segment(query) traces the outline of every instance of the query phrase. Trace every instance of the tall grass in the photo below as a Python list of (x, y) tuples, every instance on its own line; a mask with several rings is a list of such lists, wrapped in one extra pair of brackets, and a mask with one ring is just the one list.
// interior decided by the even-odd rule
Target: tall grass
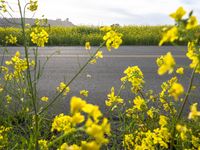
[[(90, 41), (91, 45), (99, 45), (102, 41), (103, 34), (99, 29), (99, 27), (95, 26), (75, 26), (73, 27), (47, 27), (46, 30), (48, 31), (49, 35), (49, 42), (46, 46), (82, 46), (86, 43), (84, 42)], [(158, 45), (160, 38), (161, 40), (162, 34), (162, 30), (164, 26), (118, 26), (120, 27), (116, 27), (119, 32), (123, 34), (123, 44), (121, 45)], [(21, 32), (19, 28), (14, 28), (11, 27), (7, 28), (0, 28), (0, 42), (2, 46), (4, 38), (7, 35), (12, 34), (18, 37), (18, 44), (22, 44), (23, 41), (21, 37)], [(200, 29), (199, 27), (198, 29), (194, 31), (199, 33)], [(184, 44), (186, 43), (182, 43), (180, 44)], [(29, 30), (26, 31), (29, 32)]]

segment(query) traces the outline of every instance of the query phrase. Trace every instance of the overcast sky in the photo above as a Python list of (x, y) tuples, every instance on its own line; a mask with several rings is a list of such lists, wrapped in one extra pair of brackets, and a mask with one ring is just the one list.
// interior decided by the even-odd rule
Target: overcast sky
[[(108, 25), (118, 23), (121, 25), (128, 25), (132, 24), (137, 25), (153, 25), (170, 24), (174, 23), (172, 19), (168, 17), (168, 14), (175, 11), (179, 6), (183, 6), (187, 11), (194, 10), (194, 14), (200, 19), (200, 0), (39, 0), (39, 7), (35, 17), (40, 17), (44, 14), (46, 18), (51, 19), (59, 19), (57, 18), (64, 19), (68, 18), (73, 23), (77, 25)], [(10, 0), (8, 1), (14, 1)]]

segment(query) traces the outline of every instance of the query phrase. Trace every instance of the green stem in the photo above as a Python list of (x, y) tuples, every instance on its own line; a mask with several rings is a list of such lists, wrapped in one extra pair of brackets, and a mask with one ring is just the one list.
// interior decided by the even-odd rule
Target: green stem
[(18, 5), (20, 13), (21, 20), (21, 24), (23, 37), (23, 44), (25, 52), (26, 61), (27, 65), (27, 76), (29, 91), (31, 95), (31, 98), (33, 103), (35, 119), (35, 149), (37, 150), (39, 149), (38, 140), (38, 120), (37, 107), (35, 93), (34, 93), (32, 81), (31, 76), (30, 68), (29, 63), (29, 59), (27, 43), (27, 39), (25, 29), (25, 11), (23, 14), (20, 2), (20, 0), (18, 0)]
[(105, 43), (104, 41), (98, 48), (96, 51), (81, 68), (73, 77), (66, 85), (64, 89), (63, 87), (63, 90), (57, 95), (55, 97), (50, 103), (41, 110), (38, 114), (40, 114), (44, 112), (46, 110), (53, 104), (57, 101), (58, 98), (62, 95), (65, 90), (77, 77), (86, 67), (90, 62), (91, 60), (95, 58), (95, 56), (100, 49), (101, 48), (102, 48)]

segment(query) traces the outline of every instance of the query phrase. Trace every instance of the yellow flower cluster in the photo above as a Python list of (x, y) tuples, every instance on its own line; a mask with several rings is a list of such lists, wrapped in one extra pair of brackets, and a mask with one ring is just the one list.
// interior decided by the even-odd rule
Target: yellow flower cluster
[(98, 51), (94, 57), (90, 62), (90, 64), (95, 64), (97, 59), (102, 58), (103, 58), (103, 52), (102, 51)]
[(48, 150), (48, 148), (47, 141), (42, 139), (38, 141), (39, 146), (41, 150)]
[[(18, 80), (20, 78), (24, 78), (24, 71), (28, 70), (27, 69), (27, 62), (25, 58), (23, 59), (20, 58), (20, 52), (18, 51), (14, 54), (16, 55), (12, 57), (11, 60), (8, 60), (4, 63), (8, 66), (7, 67), (5, 66), (1, 66), (1, 69), (4, 74), (4, 79), (7, 80), (12, 80), (13, 78)], [(29, 61), (29, 66), (30, 66), (34, 67), (35, 63), (33, 60), (30, 63)], [(11, 71), (10, 72), (8, 67), (11, 67)]]
[(192, 29), (198, 26), (198, 21), (196, 17), (194, 16), (190, 16), (190, 17), (187, 22), (186, 28), (187, 30)]
[(17, 42), (17, 37), (12, 35), (11, 33), (10, 35), (5, 37), (6, 43), (7, 44), (16, 44)]
[(191, 119), (197, 119), (195, 118), (200, 117), (200, 111), (197, 110), (197, 107), (198, 103), (193, 103), (195, 104), (192, 104), (190, 108), (190, 112), (188, 118)]
[(90, 42), (86, 42), (85, 44), (85, 48), (86, 50), (90, 50), (91, 49)]
[(186, 55), (192, 62), (190, 65), (190, 68), (194, 68), (192, 69), (196, 68), (195, 72), (198, 73), (200, 73), (200, 54), (197, 50), (196, 47), (195, 43), (196, 44), (195, 42), (189, 42), (188, 45), (188, 51)]
[(81, 90), (80, 93), (80, 95), (82, 95), (86, 97), (88, 97), (89, 91), (85, 90)]
[[(70, 104), (70, 106), (71, 116), (61, 114), (55, 117), (52, 124), (52, 131), (56, 130), (59, 132), (63, 131), (66, 133), (76, 130), (76, 125), (79, 125), (84, 123), (83, 127), (81, 127), (92, 139), (92, 141), (82, 141), (80, 146), (74, 144), (69, 146), (66, 142), (62, 146), (61, 144), (60, 150), (62, 149), (73, 148), (82, 150), (87, 149), (85, 150), (94, 149), (100, 149), (101, 146), (108, 143), (108, 139), (104, 136), (106, 135), (110, 135), (110, 125), (107, 118), (102, 118), (102, 114), (98, 106), (86, 103), (86, 101), (81, 99), (81, 98), (76, 97), (72, 97)], [(88, 114), (85, 116), (81, 113)]]
[(180, 7), (176, 10), (177, 11), (171, 14), (170, 13), (170, 17), (171, 17), (176, 20), (178, 21), (182, 19), (182, 18), (186, 13), (186, 12), (183, 7)]
[(0, 8), (3, 13), (7, 12), (7, 8), (6, 1), (4, 0), (0, 0)]
[(70, 88), (68, 87), (67, 86), (64, 82), (59, 83), (61, 84), (55, 89), (59, 92), (63, 92), (61, 93), (65, 96), (68, 95), (66, 94), (70, 92)]
[(159, 46), (160, 46), (167, 42), (173, 42), (178, 39), (178, 28), (174, 26), (174, 27), (171, 28), (164, 31), (162, 38), (159, 44)]
[(38, 6), (38, 0), (30, 0), (28, 9), (33, 12), (37, 10)]
[(47, 43), (48, 43), (48, 39), (49, 35), (48, 34), (45, 30), (40, 27), (37, 27), (33, 29), (30, 35), (31, 39), (31, 41), (39, 47), (44, 47), (44, 44)]
[(113, 30), (112, 27), (108, 26), (103, 26), (105, 27), (101, 27), (100, 30), (104, 32), (105, 32), (107, 33), (103, 36), (103, 40), (106, 41), (106, 46), (109, 52), (111, 49), (112, 48), (117, 49), (122, 44), (122, 40), (121, 37), (122, 39), (122, 34), (119, 33)]
[(121, 104), (123, 103), (123, 99), (119, 96), (116, 96), (115, 94), (115, 90), (113, 86), (111, 89), (111, 91), (107, 96), (108, 100), (105, 101), (106, 106), (110, 107), (114, 105)]
[(179, 74), (184, 74), (184, 68), (182, 67), (178, 68), (177, 67), (176, 73)]
[(152, 131), (149, 130), (145, 132), (141, 131), (140, 132), (136, 131), (135, 134), (132, 135), (130, 134), (125, 135), (124, 142), (123, 140), (124, 146), (127, 150), (133, 150), (131, 149), (140, 150), (144, 150), (148, 149), (152, 150), (156, 149), (156, 145), (158, 146), (159, 144), (160, 148), (166, 149), (170, 147), (168, 147), (169, 140), (170, 142), (171, 135), (168, 129), (169, 128), (163, 127), (159, 127), (161, 128), (157, 128)]
[(187, 136), (188, 131), (189, 133), (189, 129), (185, 126), (187, 125), (182, 125), (178, 124), (176, 125), (176, 129), (180, 134), (180, 136), (183, 141), (187, 140), (188, 137)]
[(48, 97), (44, 96), (42, 98), (41, 96), (41, 101), (47, 102), (49, 99)]
[(173, 99), (178, 100), (178, 97), (182, 94), (184, 93), (184, 89), (182, 85), (179, 82), (178, 84), (178, 80), (177, 77), (174, 77), (172, 78), (166, 82), (163, 82), (161, 86), (162, 90), (160, 94), (161, 103), (162, 102), (163, 102), (166, 96), (169, 95), (169, 96), (175, 98)]
[(143, 78), (144, 78), (143, 74), (139, 67), (138, 66), (134, 66), (130, 67), (130, 66), (124, 71), (124, 75), (125, 74), (127, 75), (121, 78), (122, 83), (123, 82), (126, 82), (127, 81), (131, 83), (132, 87), (131, 89), (133, 93), (137, 93), (138, 91), (142, 89), (144, 82)]
[(162, 56), (156, 60), (157, 64), (159, 68), (158, 69), (158, 74), (161, 75), (165, 74), (166, 72), (171, 73), (173, 72), (174, 67), (176, 63), (171, 53), (169, 51), (166, 55)]
[(9, 127), (6, 127), (1, 125), (0, 128), (0, 149), (6, 149), (5, 145), (6, 146), (9, 142), (9, 138), (8, 140), (9, 136), (8, 138), (8, 132), (13, 128)]

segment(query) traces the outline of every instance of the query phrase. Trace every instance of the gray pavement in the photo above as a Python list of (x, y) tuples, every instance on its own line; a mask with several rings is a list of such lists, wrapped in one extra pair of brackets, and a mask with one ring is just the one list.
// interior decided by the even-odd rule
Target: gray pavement
[[(186, 47), (182, 46), (175, 47), (173, 46), (165, 46), (161, 47), (153, 46), (123, 46), (118, 49), (108, 52), (106, 48), (102, 48), (104, 55), (104, 59), (99, 59), (95, 65), (89, 65), (78, 77), (74, 82), (70, 85), (71, 91), (67, 97), (63, 100), (58, 101), (54, 106), (51, 111), (53, 113), (64, 112), (68, 111), (69, 107), (69, 103), (70, 97), (75, 95), (79, 97), (79, 90), (84, 89), (89, 90), (89, 97), (86, 99), (90, 102), (95, 104), (100, 105), (101, 109), (105, 110), (105, 105), (104, 103), (111, 88), (113, 85), (117, 90), (120, 85), (120, 79), (123, 75), (123, 71), (129, 66), (138, 65), (143, 72), (145, 80), (146, 81), (144, 90), (146, 91), (152, 89), (158, 92), (161, 91), (160, 84), (168, 79), (174, 75), (167, 75), (161, 76), (157, 75), (157, 66), (155, 62), (157, 57), (170, 51), (171, 51), (175, 58), (178, 65), (183, 66), (187, 66), (190, 62), (185, 56), (186, 51)], [(85, 63), (89, 57), (88, 51), (85, 50), (84, 47), (47, 47), (45, 48), (39, 48), (39, 59), (42, 64), (47, 57), (56, 51), (60, 52), (54, 55), (48, 62), (45, 69), (43, 76), (40, 81), (38, 86), (39, 90), (39, 95), (44, 95), (50, 97), (54, 95), (56, 91), (55, 89), (61, 81), (69, 81), (77, 72), (81, 65)], [(191, 71), (189, 68), (185, 70), (186, 73), (184, 77), (180, 77), (180, 81), (184, 86), (188, 85), (190, 75)], [(134, 95), (129, 91), (122, 91), (122, 96), (125, 100), (129, 100), (133, 99)], [(10, 53), (15, 53), (16, 50), (20, 50), (23, 54), (23, 49), (19, 47), (8, 47)], [(198, 95), (194, 93), (194, 95), (191, 101), (197, 101), (199, 98), (199, 93)], [(195, 85), (200, 85), (200, 79), (198, 75), (195, 81)], [(98, 47), (93, 47), (91, 51), (92, 53)], [(30, 49), (30, 56), (32, 56), (32, 53)]]

